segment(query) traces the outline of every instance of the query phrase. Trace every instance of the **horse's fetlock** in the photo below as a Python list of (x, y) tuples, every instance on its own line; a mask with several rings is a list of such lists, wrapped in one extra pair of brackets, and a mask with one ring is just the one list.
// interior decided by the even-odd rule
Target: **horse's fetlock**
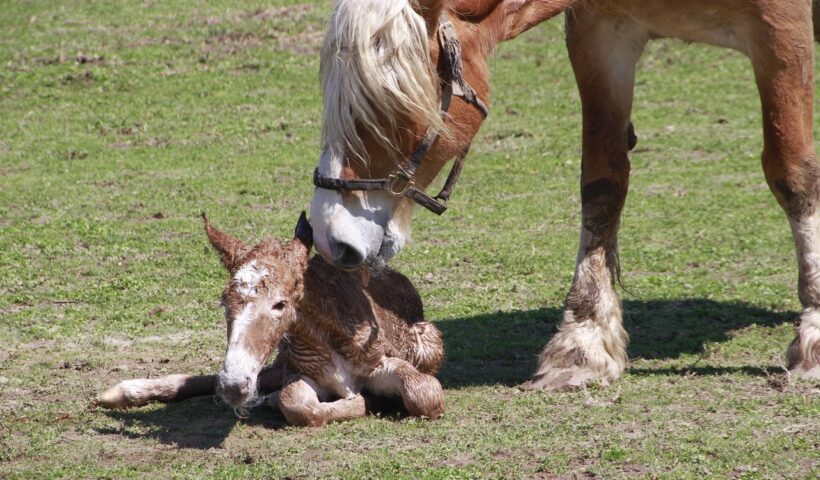
[(618, 182), (606, 178), (602, 178), (584, 185), (581, 191), (584, 228), (594, 236), (599, 237), (604, 236), (616, 230), (618, 225), (620, 214), (626, 195), (626, 188)]

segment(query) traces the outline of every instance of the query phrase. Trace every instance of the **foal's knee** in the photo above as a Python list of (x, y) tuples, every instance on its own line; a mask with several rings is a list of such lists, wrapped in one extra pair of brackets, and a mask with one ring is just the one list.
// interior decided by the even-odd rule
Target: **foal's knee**
[(279, 392), (278, 399), (278, 407), (289, 424), (297, 426), (321, 426), (327, 423), (328, 419), (323, 416), (320, 408), (320, 403), (314, 391), (304, 381), (296, 381), (287, 385)]
[(436, 326), (428, 322), (418, 322), (408, 327), (413, 336), (414, 346), (409, 360), (420, 372), (432, 375), (436, 374), (440, 368), (444, 358), (444, 347), (441, 332)]
[(403, 402), (405, 407), (410, 414), (414, 416), (426, 417), (432, 419), (440, 418), (444, 411), (444, 397), (443, 390), (439, 381), (433, 376), (417, 372), (416, 374), (404, 379), (404, 389)]

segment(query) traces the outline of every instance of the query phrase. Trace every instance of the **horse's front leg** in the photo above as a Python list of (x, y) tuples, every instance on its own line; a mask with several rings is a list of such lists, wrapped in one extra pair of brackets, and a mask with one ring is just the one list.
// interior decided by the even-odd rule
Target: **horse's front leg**
[(557, 332), (540, 355), (538, 369), (532, 381), (525, 384), (524, 388), (562, 389), (579, 387), (589, 382), (596, 381), (606, 384), (620, 376), (627, 364), (626, 346), (627, 335), (622, 325), (622, 314), (620, 300), (613, 286), (618, 274), (617, 231), (628, 188), (629, 162), (627, 153), (635, 140), (630, 122), (635, 66), (648, 39), (647, 32), (632, 20), (582, 8), (567, 13), (567, 42), (583, 105), (583, 149), (581, 191), (583, 221), (573, 283), (567, 297), (563, 320)]
[(808, 19), (811, 15), (808, 3), (790, 0), (786, 15), (782, 15), (777, 22), (760, 21), (750, 33), (753, 39), (766, 39), (765, 42), (748, 42), (757, 47), (748, 53), (753, 62), (763, 111), (764, 147), (762, 162), (768, 185), (789, 219), (795, 243), (799, 269), (798, 294), (803, 307), (797, 327), (797, 334), (787, 351), (788, 367), (795, 376), (820, 380), (820, 164), (815, 153), (813, 133), (814, 52), (813, 35)]

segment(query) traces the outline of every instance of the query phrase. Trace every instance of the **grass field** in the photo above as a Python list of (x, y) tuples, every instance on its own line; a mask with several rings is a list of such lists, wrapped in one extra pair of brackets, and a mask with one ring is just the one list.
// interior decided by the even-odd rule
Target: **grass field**
[(206, 210), (216, 225), (247, 240), (289, 235), (300, 210), (308, 207), (312, 190), (310, 176), (318, 157), (322, 97), (318, 83), (318, 50), (331, 2), (88, 1), (5, 2), (0, 11), (0, 478), (484, 478), (816, 478), (820, 473), (820, 391), (817, 385), (791, 380), (782, 369), (798, 308), (796, 264), (787, 222), (765, 185), (758, 156), (762, 148), (759, 105), (748, 60), (729, 51), (671, 41), (653, 42), (641, 62), (634, 116), (640, 142), (632, 157), (631, 189), (621, 229), (625, 320), (631, 339), (631, 370), (612, 386), (571, 393), (523, 393), (514, 387), (532, 374), (537, 353), (554, 332), (572, 276), (579, 223), (580, 106), (557, 18), (499, 49), (493, 61), (493, 110), (477, 139), (449, 211), (440, 218), (418, 209), (413, 242), (393, 263), (420, 288), (428, 317), (444, 332), (448, 359), (440, 377), (446, 389), (447, 413), (440, 421), (373, 417), (317, 429), (284, 427), (280, 414), (257, 408), (245, 421), (211, 397), (114, 413), (87, 408), (93, 396), (120, 380), (175, 372), (212, 373), (219, 368), (226, 338), (218, 296), (226, 278), (215, 254), (209, 249), (197, 214)]

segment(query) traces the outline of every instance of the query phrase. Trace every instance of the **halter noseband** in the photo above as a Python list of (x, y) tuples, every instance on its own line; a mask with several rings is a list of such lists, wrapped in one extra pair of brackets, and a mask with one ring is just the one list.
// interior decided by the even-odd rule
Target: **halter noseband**
[[(429, 126), (421, 140), (408, 159), (403, 162), (387, 178), (375, 179), (346, 179), (321, 176), (317, 167), (314, 173), (313, 182), (316, 187), (339, 191), (367, 191), (382, 190), (399, 197), (407, 197), (439, 216), (447, 209), (447, 203), (461, 172), (469, 146), (455, 159), (451, 170), (440, 193), (433, 198), (416, 187), (414, 175), (417, 169), (440, 134)], [(442, 117), (446, 116), (453, 96), (458, 96), (477, 108), (485, 119), (490, 111), (463, 77), (461, 47), (453, 25), (447, 18), (446, 14), (442, 14), (439, 20), (438, 37), (440, 45), (440, 59), (443, 65), (443, 75), (440, 81), (442, 85), (440, 107)]]

